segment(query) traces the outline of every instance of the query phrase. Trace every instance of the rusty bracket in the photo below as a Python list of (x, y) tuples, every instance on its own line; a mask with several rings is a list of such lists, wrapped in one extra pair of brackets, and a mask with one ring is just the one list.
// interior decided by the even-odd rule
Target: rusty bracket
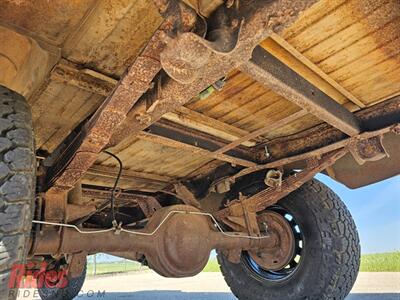
[[(175, 39), (171, 40), (161, 56), (161, 63), (168, 74), (181, 82), (174, 80), (170, 77), (165, 79), (156, 91), (147, 97), (151, 99), (151, 106), (147, 108), (148, 99), (144, 100), (131, 110), (123, 124), (116, 129), (110, 142), (109, 147), (118, 144), (129, 136), (135, 135), (159, 119), (164, 114), (185, 104), (197, 96), (208, 87), (225, 76), (228, 72), (246, 62), (250, 59), (254, 48), (273, 32), (280, 32), (298, 18), (299, 14), (316, 2), (312, 0), (303, 1), (301, 0), (293, 1), (275, 0), (277, 1), (262, 1), (241, 7), (244, 11), (242, 16), (243, 22), (237, 37), (228, 33), (219, 40), (209, 41), (191, 32), (187, 32), (180, 35)], [(220, 47), (227, 38), (233, 38), (234, 42), (227, 42), (228, 47)], [(189, 74), (187, 79), (179, 73)], [(142, 123), (136, 119), (139, 114)], [(184, 66), (190, 68), (185, 71)]]
[(358, 164), (363, 165), (367, 161), (376, 161), (384, 158), (389, 156), (383, 144), (383, 134), (377, 136), (365, 139), (360, 139), (356, 138), (349, 143), (349, 148), (350, 152)]
[(279, 170), (272, 169), (267, 172), (264, 182), (267, 185), (265, 186), (280, 188), (282, 184), (283, 172)]
[(252, 236), (260, 236), (260, 230), (258, 225), (257, 216), (257, 212), (252, 202), (250, 202), (246, 201), (246, 197), (244, 196), (240, 193), (239, 196), (239, 200), (242, 207), (243, 214), (247, 230), (249, 235)]
[(145, 198), (138, 198), (135, 200), (140, 208), (143, 212), (146, 217), (147, 218), (151, 217), (155, 212), (161, 208), (161, 206), (157, 199), (153, 197), (147, 197)]
[(81, 275), (84, 269), (86, 262), (86, 258), (88, 253), (84, 252), (79, 252), (81, 253), (77, 253), (70, 255), (67, 256), (68, 269), (68, 273), (69, 277), (74, 278), (75, 278)]
[(174, 188), (177, 195), (185, 204), (193, 206), (199, 208), (201, 208), (201, 205), (195, 196), (184, 184), (180, 183), (176, 183), (175, 185), (174, 183)]
[(42, 193), (41, 195), (43, 203), (44, 209), (44, 216), (43, 216), (46, 221), (55, 222), (62, 222), (66, 221), (67, 215), (67, 195), (64, 193), (51, 192), (47, 193)]

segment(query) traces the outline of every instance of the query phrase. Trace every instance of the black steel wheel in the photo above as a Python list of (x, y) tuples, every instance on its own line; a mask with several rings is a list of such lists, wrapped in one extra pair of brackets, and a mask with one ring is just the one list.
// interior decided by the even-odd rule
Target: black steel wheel
[(298, 268), (301, 262), (301, 257), (303, 253), (304, 242), (304, 236), (302, 232), (300, 227), (291, 213), (285, 208), (276, 204), (275, 206), (268, 208), (267, 212), (268, 211), (272, 211), (277, 213), (283, 217), (286, 220), (290, 227), (292, 231), (294, 239), (294, 250), (288, 262), (282, 267), (278, 270), (269, 270), (259, 265), (249, 252), (243, 252), (242, 256), (242, 260), (244, 264), (248, 267), (250, 271), (254, 272), (254, 276), (259, 276), (263, 280), (276, 281), (280, 281), (285, 280), (294, 274)]

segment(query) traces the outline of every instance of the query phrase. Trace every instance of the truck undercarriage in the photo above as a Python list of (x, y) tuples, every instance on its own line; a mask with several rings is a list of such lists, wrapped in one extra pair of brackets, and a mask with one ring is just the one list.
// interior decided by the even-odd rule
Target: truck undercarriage
[[(87, 255), (102, 252), (138, 261), (167, 277), (193, 276), (203, 269), (212, 250), (217, 249), (221, 269), (234, 294), (241, 299), (345, 299), (357, 275), (360, 251), (357, 233), (349, 212), (334, 193), (312, 177), (321, 172), (352, 188), (357, 188), (397, 175), (400, 169), (399, 141), (400, 125), (400, 83), (399, 64), (400, 4), (396, 1), (354, 1), (278, 0), (273, 1), (217, 0), (89, 1), (80, 3), (61, 0), (57, 3), (8, 1), (0, 4), (1, 130), (0, 195), (0, 245), (1, 299), (16, 299), (16, 288), (7, 284), (14, 265), (29, 260), (29, 269), (43, 271), (66, 269), (70, 279), (83, 283)], [(73, 299), (75, 292), (51, 280), (40, 292), (43, 299)]]

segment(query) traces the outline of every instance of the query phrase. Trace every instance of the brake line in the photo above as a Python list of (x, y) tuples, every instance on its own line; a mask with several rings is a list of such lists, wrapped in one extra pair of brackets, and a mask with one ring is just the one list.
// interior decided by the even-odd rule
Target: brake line
[(91, 234), (111, 232), (113, 231), (117, 234), (120, 232), (124, 232), (129, 234), (147, 236), (154, 236), (157, 232), (170, 217), (174, 214), (186, 214), (206, 216), (210, 218), (213, 221), (214, 225), (223, 235), (234, 238), (243, 238), (259, 240), (270, 237), (268, 236), (253, 236), (236, 234), (227, 232), (223, 230), (221, 226), (213, 215), (209, 213), (201, 212), (192, 212), (180, 211), (174, 210), (176, 211), (170, 211), (160, 223), (152, 232), (148, 233), (140, 231), (135, 231), (123, 228), (115, 227), (115, 226), (111, 228), (98, 230), (81, 230), (78, 226), (71, 224), (59, 223), (43, 221), (36, 220), (32, 220), (32, 223), (37, 224), (56, 226), (70, 228), (74, 229), (78, 232), (82, 234)]

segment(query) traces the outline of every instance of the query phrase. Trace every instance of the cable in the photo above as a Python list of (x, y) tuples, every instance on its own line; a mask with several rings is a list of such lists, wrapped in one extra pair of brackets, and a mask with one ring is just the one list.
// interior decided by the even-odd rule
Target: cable
[(114, 154), (106, 150), (103, 151), (103, 152), (109, 155), (115, 159), (116, 159), (119, 165), (119, 169), (118, 174), (115, 181), (112, 191), (110, 200), (111, 206), (111, 210), (112, 214), (113, 222), (116, 223), (115, 206), (115, 194), (120, 178), (122, 173), (123, 167), (122, 161)]
[(119, 170), (115, 181), (112, 190), (111, 196), (109, 200), (99, 206), (95, 211), (84, 217), (80, 219), (75, 222), (74, 221), (75, 225), (79, 225), (85, 222), (92, 216), (97, 213), (101, 212), (103, 210), (108, 207), (108, 206), (111, 202), (111, 210), (112, 214), (113, 224), (117, 224), (115, 213), (115, 192), (116, 192), (119, 181), (122, 174), (123, 166), (122, 161), (114, 154), (106, 150), (102, 151), (109, 155), (115, 159), (116, 159), (119, 165)]
[(199, 212), (175, 211), (170, 211), (160, 223), (153, 231), (149, 233), (138, 231), (134, 231), (122, 228), (118, 229), (112, 228), (97, 230), (86, 231), (81, 229), (75, 225), (69, 224), (58, 223), (42, 221), (33, 220), (32, 223), (39, 224), (56, 226), (72, 228), (82, 234), (88, 234), (103, 233), (113, 231), (118, 231), (125, 232), (129, 234), (147, 236), (151, 236), (155, 234), (167, 220), (171, 215), (176, 214), (186, 214), (201, 215), (210, 217), (213, 222), (218, 230), (224, 235), (229, 237), (242, 238), (254, 239), (258, 240), (270, 237), (268, 236), (255, 236), (241, 235), (229, 233), (224, 231), (221, 226), (212, 214), (209, 213)]

